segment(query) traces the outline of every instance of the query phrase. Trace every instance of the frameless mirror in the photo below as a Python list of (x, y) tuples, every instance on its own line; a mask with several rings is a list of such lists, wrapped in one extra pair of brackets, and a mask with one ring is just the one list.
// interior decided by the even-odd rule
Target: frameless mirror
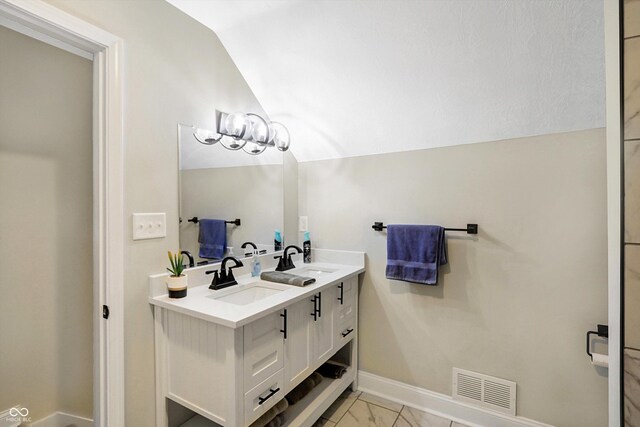
[[(180, 123), (178, 127), (179, 175), (180, 248), (190, 252), (199, 264), (215, 262), (224, 256), (232, 255), (240, 258), (251, 255), (254, 248), (250, 245), (240, 248), (246, 242), (254, 243), (260, 253), (274, 252), (274, 238), (277, 230), (284, 236), (284, 198), (283, 153), (272, 147), (257, 155), (251, 155), (242, 150), (233, 151), (225, 148), (219, 142), (212, 145), (204, 145), (193, 136), (197, 130), (200, 139), (206, 142), (207, 137), (216, 136), (213, 132)], [(221, 244), (221, 221), (226, 221), (224, 251), (209, 250), (214, 246)]]

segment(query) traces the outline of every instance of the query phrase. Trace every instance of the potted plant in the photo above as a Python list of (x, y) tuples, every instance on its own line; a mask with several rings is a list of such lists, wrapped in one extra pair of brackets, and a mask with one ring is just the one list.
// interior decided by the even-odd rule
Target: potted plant
[(187, 275), (183, 274), (185, 267), (183, 261), (183, 256), (180, 252), (173, 254), (169, 250), (168, 255), (171, 267), (166, 269), (171, 273), (166, 279), (169, 297), (172, 298), (184, 298), (187, 294)]

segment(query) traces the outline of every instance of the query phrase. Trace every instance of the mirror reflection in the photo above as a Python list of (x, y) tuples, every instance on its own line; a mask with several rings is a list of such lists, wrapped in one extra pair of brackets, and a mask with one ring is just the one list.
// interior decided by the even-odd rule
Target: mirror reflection
[(256, 156), (250, 155), (242, 150), (232, 151), (218, 144), (206, 145), (197, 141), (204, 140), (216, 133), (189, 125), (179, 124), (178, 128), (180, 209), (180, 246), (183, 251), (187, 251), (193, 256), (195, 265), (214, 262), (231, 255), (240, 258), (252, 255), (254, 250), (260, 253), (268, 253), (282, 249), (276, 244), (283, 239), (284, 198), (283, 193), (283, 152), (271, 148)]

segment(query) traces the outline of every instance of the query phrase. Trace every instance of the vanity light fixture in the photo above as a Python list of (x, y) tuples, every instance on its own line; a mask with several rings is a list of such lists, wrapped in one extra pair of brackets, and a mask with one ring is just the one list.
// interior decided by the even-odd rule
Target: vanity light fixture
[(204, 129), (196, 128), (192, 136), (203, 145), (214, 145), (219, 141), (224, 148), (231, 150), (242, 150), (251, 155), (259, 155), (269, 147), (274, 147), (281, 151), (287, 151), (290, 145), (290, 135), (286, 127), (281, 122), (268, 122), (260, 116), (254, 113), (236, 113), (230, 114), (218, 112), (217, 132), (208, 131)]

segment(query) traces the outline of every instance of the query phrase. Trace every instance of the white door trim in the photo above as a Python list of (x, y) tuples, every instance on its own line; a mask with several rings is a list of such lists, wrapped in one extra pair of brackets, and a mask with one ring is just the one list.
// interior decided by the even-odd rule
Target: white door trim
[(622, 192), (622, 171), (621, 164), (623, 156), (621, 141), (621, 120), (620, 41), (620, 13), (618, 0), (605, 0), (604, 5), (605, 29), (606, 104), (607, 184), (608, 238), (608, 312), (609, 334), (608, 344), (609, 364), (608, 374), (609, 384), (609, 427), (619, 427), (622, 421), (621, 398), (621, 371), (622, 367), (621, 340), (621, 310), (622, 220), (622, 206), (621, 202)]
[[(123, 87), (122, 58), (123, 40), (111, 34), (39, 0), (0, 0), (0, 18), (4, 22), (11, 21), (11, 28), (32, 36), (39, 34), (38, 39), (86, 57), (93, 57), (94, 68), (93, 101), (93, 229), (94, 268), (94, 426), (124, 426), (124, 361), (123, 264), (124, 222), (123, 199)], [(110, 313), (108, 321), (102, 318), (102, 305), (108, 305)]]

